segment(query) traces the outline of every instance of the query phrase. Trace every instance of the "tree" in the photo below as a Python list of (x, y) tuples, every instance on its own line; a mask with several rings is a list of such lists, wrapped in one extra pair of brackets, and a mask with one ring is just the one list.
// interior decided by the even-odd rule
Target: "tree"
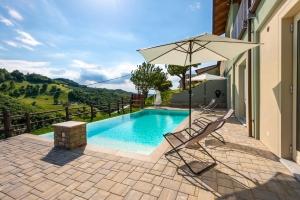
[(171, 81), (168, 80), (164, 82), (157, 88), (159, 91), (167, 91), (168, 90), (173, 86)]
[(15, 82), (14, 81), (10, 81), (9, 84), (9, 89), (11, 90), (15, 89), (16, 85), (15, 87)]
[(48, 85), (47, 83), (44, 83), (41, 88), (40, 91), (41, 94), (43, 94), (47, 91)]
[(135, 70), (131, 72), (131, 77), (130, 79), (134, 84), (139, 93), (142, 93), (146, 98), (148, 94), (148, 93), (150, 89), (158, 89), (160, 85), (166, 81), (167, 81), (167, 74), (163, 72), (161, 68), (157, 67), (155, 67), (155, 65), (150, 64), (142, 63), (142, 65), (138, 65), (138, 69)]
[(19, 71), (17, 70), (13, 70), (15, 71), (11, 72), (11, 75), (13, 79), (14, 80), (18, 82), (21, 82), (25, 80), (25, 75)]
[[(186, 74), (189, 69), (189, 66), (172, 65), (166, 65), (167, 71), (171, 76), (176, 76), (180, 78), (182, 85), (183, 90), (187, 89), (186, 88)], [(192, 67), (196, 67), (199, 65), (192, 65)]]
[(0, 69), (0, 83), (8, 80), (11, 80), (12, 78), (9, 72), (5, 69)]
[(5, 83), (3, 83), (2, 85), (1, 83), (0, 90), (1, 91), (5, 92), (8, 88), (7, 84)]
[(58, 87), (53, 95), (54, 105), (57, 105), (58, 103), (58, 99), (61, 93), (61, 89), (59, 88)]

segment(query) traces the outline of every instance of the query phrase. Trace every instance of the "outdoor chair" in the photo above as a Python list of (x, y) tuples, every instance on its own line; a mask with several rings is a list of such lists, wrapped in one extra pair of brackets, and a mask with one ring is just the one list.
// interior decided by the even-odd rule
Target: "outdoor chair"
[(214, 112), (214, 110), (216, 107), (217, 106), (216, 99), (211, 99), (211, 100), (208, 105), (200, 107), (200, 111), (203, 113), (207, 113)]
[[(185, 164), (191, 172), (197, 175), (208, 169), (216, 164), (216, 160), (200, 143), (201, 140), (205, 138), (215, 130), (222, 122), (222, 120), (218, 120), (218, 121), (209, 122), (205, 127), (198, 130), (191, 128), (191, 131), (193, 131), (193, 135), (189, 130), (189, 128), (176, 132), (164, 134), (164, 137), (168, 143), (169, 143), (172, 148), (172, 149), (165, 153), (165, 157), (171, 154), (176, 153), (179, 157)], [(213, 162), (208, 165), (205, 164), (207, 164), (207, 162), (203, 162), (201, 163), (199, 160), (194, 161), (190, 162), (187, 162), (183, 155), (181, 154), (181, 150), (185, 148), (191, 148), (195, 149), (195, 147), (198, 147), (198, 150), (202, 149), (206, 155), (210, 157), (213, 161)], [(204, 168), (199, 166), (203, 163), (204, 164), (206, 165)]]
[[(224, 139), (217, 131), (217, 130), (221, 129), (229, 118), (234, 114), (234, 110), (233, 109), (229, 109), (224, 115), (214, 120), (211, 120), (207, 118), (201, 116), (200, 118), (194, 120), (193, 124), (200, 128), (201, 129), (205, 128), (209, 122), (210, 123), (216, 121), (220, 121), (219, 125), (216, 128), (210, 135), (220, 141), (225, 144), (225, 140)], [(214, 135), (215, 134), (216, 134), (223, 139), (222, 140)]]

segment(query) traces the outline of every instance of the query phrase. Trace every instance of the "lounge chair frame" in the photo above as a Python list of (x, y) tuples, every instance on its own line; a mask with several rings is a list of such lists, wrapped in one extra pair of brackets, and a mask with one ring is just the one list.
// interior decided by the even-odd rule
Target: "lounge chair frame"
[[(217, 121), (215, 122), (211, 122), (207, 124), (205, 128), (198, 130), (198, 131), (192, 128), (191, 129), (195, 132), (193, 135), (189, 133), (189, 128), (187, 128), (177, 132), (164, 134), (164, 137), (168, 143), (169, 143), (172, 148), (172, 149), (166, 152), (164, 156), (167, 156), (171, 154), (176, 153), (185, 164), (192, 173), (197, 175), (200, 174), (213, 166), (217, 163), (215, 158), (200, 144), (200, 140), (206, 138), (209, 133), (208, 127), (213, 125), (214, 124), (221, 123), (221, 121)], [(194, 171), (190, 165), (184, 158), (180, 153), (180, 149), (187, 148), (187, 144), (188, 144), (200, 136), (202, 136), (203, 137), (196, 141), (192, 144), (195, 144), (204, 151), (204, 153), (208, 156), (213, 160), (212, 164), (211, 164), (204, 168), (199, 171)], [(190, 138), (185, 141), (184, 141), (177, 136), (175, 135), (180, 133), (185, 132), (186, 132), (189, 136)], [(171, 135), (173, 136), (181, 143), (178, 145), (174, 145), (171, 140), (167, 137)], [(213, 127), (212, 132), (214, 129)]]

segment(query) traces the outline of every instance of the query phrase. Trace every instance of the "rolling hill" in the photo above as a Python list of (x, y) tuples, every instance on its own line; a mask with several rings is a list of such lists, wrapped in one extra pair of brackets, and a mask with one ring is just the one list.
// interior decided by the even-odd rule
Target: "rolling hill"
[(113, 90), (102, 88), (92, 88), (81, 85), (71, 80), (62, 78), (52, 79), (39, 74), (24, 74), (18, 71), (14, 71), (10, 73), (4, 69), (0, 69), (0, 109), (7, 108), (13, 111), (22, 109), (26, 110), (27, 109), (35, 111), (39, 111), (61, 109), (63, 105), (69, 103), (83, 105), (90, 104), (107, 103), (116, 101), (122, 97), (125, 98), (129, 98), (132, 93), (121, 90)]

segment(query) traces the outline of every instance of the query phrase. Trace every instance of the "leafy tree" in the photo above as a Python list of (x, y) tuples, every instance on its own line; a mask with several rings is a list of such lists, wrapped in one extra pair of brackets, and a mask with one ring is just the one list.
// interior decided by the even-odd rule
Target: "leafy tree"
[(5, 83), (3, 83), (2, 85), (1, 83), (0, 90), (1, 91), (5, 92), (8, 88), (7, 84)]
[(34, 74), (34, 73), (32, 74), (28, 74), (25, 76), (27, 81), (31, 83), (51, 83), (52, 81), (53, 80), (45, 76), (43, 76), (39, 74)]
[(54, 104), (57, 105), (58, 103), (58, 99), (61, 93), (61, 89), (59, 88), (57, 88), (53, 95)]
[(25, 75), (19, 71), (17, 70), (13, 70), (15, 71), (11, 72), (11, 75), (13, 79), (14, 80), (18, 82), (21, 82), (25, 80)]
[(12, 78), (9, 72), (5, 69), (0, 69), (0, 83), (8, 80), (11, 80)]
[[(180, 78), (182, 85), (183, 90), (187, 89), (186, 88), (186, 74), (189, 69), (189, 66), (172, 65), (166, 65), (167, 72), (172, 76), (176, 76)], [(192, 65), (192, 67), (196, 67), (199, 65)]]
[(15, 89), (16, 85), (15, 87), (15, 82), (14, 81), (10, 81), (9, 84), (9, 89), (11, 90)]
[(44, 83), (41, 88), (40, 91), (41, 94), (43, 94), (47, 91), (48, 85), (47, 83)]
[(157, 67), (155, 67), (155, 65), (150, 64), (142, 63), (142, 65), (138, 65), (138, 69), (135, 70), (131, 72), (131, 77), (130, 79), (134, 84), (139, 93), (142, 93), (146, 98), (150, 89), (159, 89), (161, 84), (167, 81), (167, 74), (164, 73), (161, 68)]
[(168, 90), (173, 86), (171, 81), (168, 80), (166, 81), (162, 83), (161, 83), (157, 89), (160, 91), (167, 91)]
[(21, 86), (19, 89), (19, 91), (20, 95), (24, 95), (26, 91), (24, 86)]
[(17, 98), (21, 95), (18, 89), (16, 89), (12, 91), (9, 95), (13, 97)]

